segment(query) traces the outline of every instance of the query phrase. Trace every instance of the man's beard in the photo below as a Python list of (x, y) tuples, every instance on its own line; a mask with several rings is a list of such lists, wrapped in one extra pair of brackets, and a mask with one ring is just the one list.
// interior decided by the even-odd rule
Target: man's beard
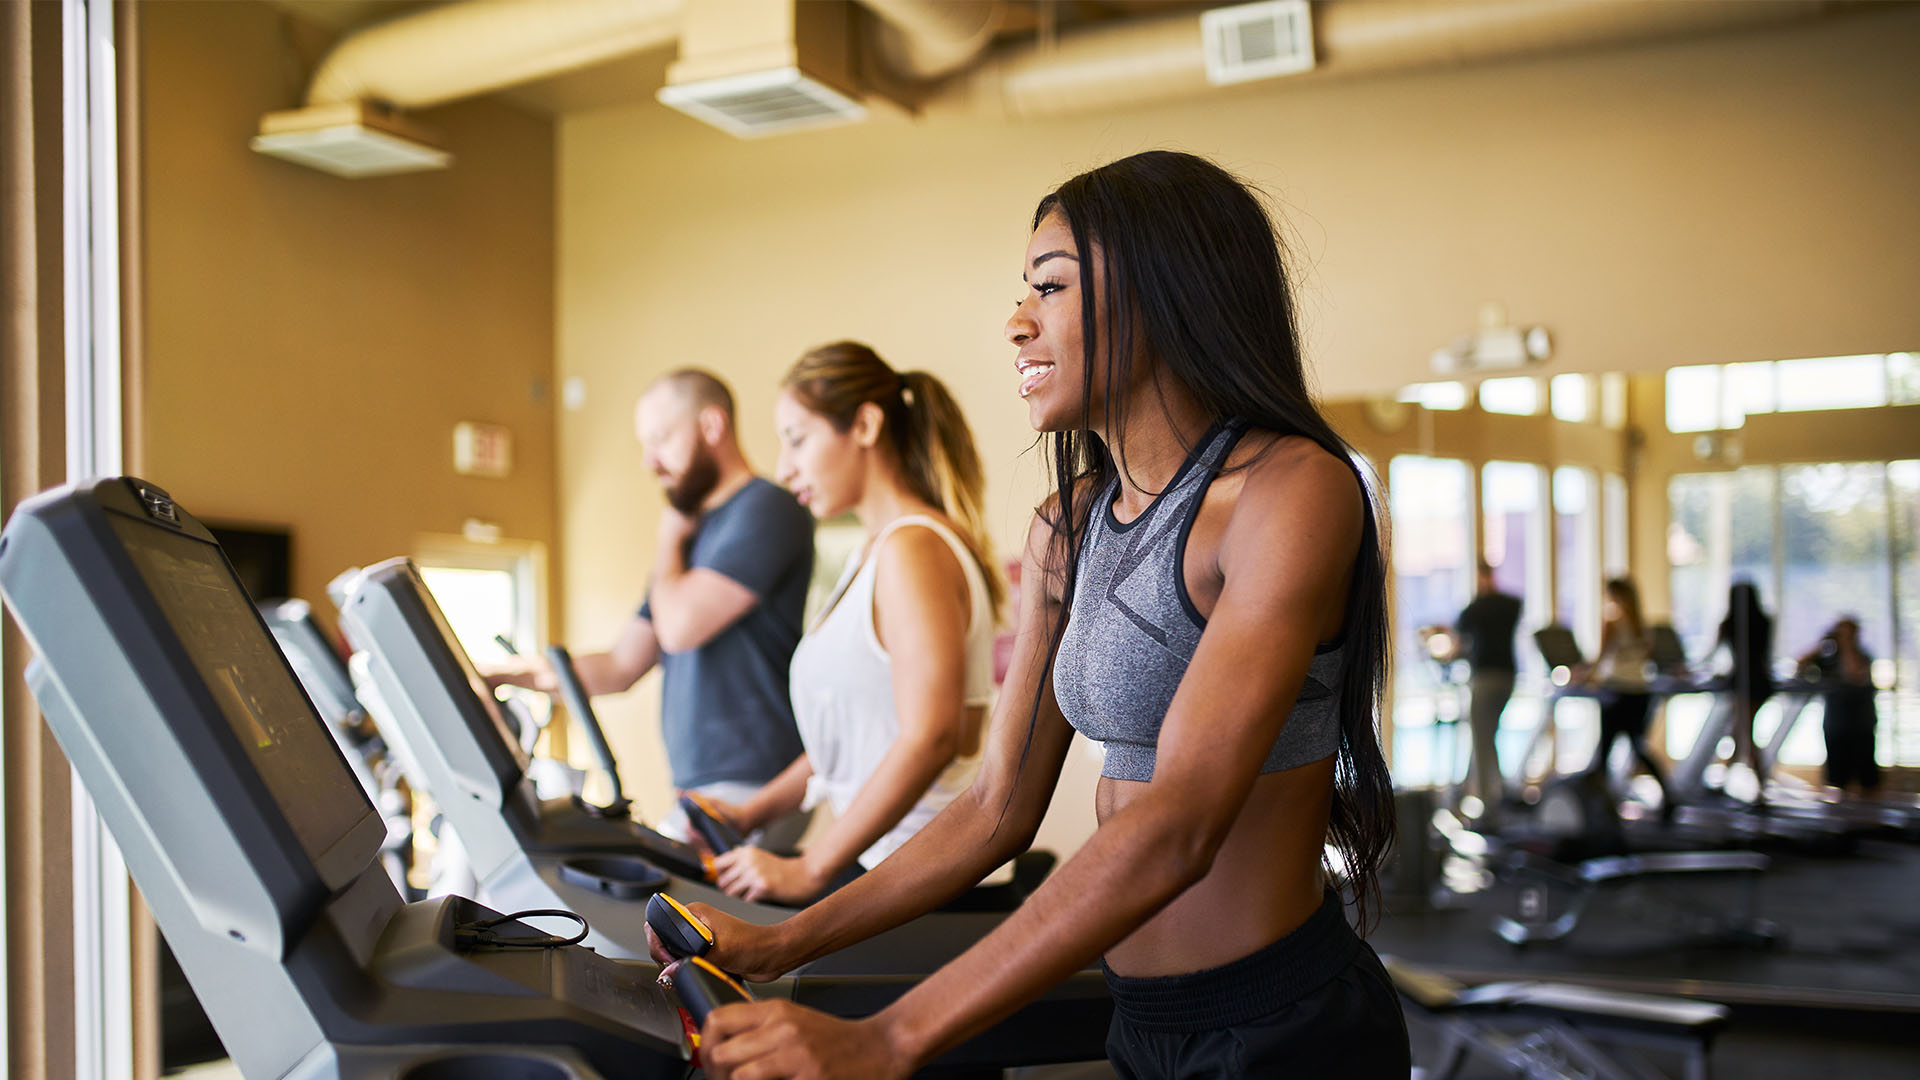
[(665, 486), (664, 491), (667, 501), (679, 513), (690, 517), (699, 515), (703, 504), (719, 482), (719, 470), (716, 457), (702, 444), (696, 443), (688, 464), (677, 482)]

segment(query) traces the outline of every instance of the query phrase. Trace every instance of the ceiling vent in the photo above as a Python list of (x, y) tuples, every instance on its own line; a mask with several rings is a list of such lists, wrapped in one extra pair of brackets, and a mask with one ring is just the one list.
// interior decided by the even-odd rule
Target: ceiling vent
[(1200, 15), (1207, 81), (1214, 85), (1226, 85), (1309, 71), (1316, 65), (1308, 0), (1269, 0), (1262, 2), (1209, 10)]
[(861, 121), (867, 116), (854, 75), (854, 26), (851, 4), (843, 0), (690, 0), (684, 10), (679, 54), (657, 96), (659, 101), (736, 136), (746, 138)]
[(863, 105), (792, 66), (661, 87), (657, 97), (661, 102), (737, 136), (746, 138), (864, 120), (868, 112)]
[(453, 155), (433, 143), (431, 137), (390, 111), (361, 101), (269, 113), (261, 119), (260, 133), (250, 143), (252, 150), (343, 177), (353, 178), (446, 168)]

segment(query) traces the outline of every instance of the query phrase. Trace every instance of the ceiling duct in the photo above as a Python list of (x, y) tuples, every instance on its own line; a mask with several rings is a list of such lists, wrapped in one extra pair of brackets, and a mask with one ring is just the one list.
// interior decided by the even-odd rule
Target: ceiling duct
[[(1833, 0), (1722, 0), (1694, 3), (1631, 3), (1618, 0), (1366, 0), (1312, 4), (1315, 68), (1292, 78), (1319, 78), (1456, 65), (1611, 46), (1802, 20), (1843, 6)], [(1181, 12), (1097, 26), (1061, 36), (1056, 44), (1037, 43), (995, 52), (942, 100), (1017, 117), (1057, 116), (1162, 101), (1205, 93), (1212, 89), (1200, 15)]]
[(1003, 0), (956, 3), (951, 0), (859, 0), (878, 22), (872, 45), (891, 74), (910, 81), (928, 81), (943, 78), (968, 66), (989, 46), (1006, 21), (1008, 6)]
[(671, 43), (679, 33), (680, 0), (468, 0), (414, 12), (366, 28), (345, 38), (323, 59), (309, 85), (306, 108), (267, 115), (252, 145), (254, 150), (343, 176), (369, 176), (447, 166), (452, 156), (418, 129), (406, 124), (392, 109), (431, 106), (521, 84)]
[(686, 8), (681, 30), (679, 59), (668, 68), (666, 85), (658, 92), (658, 101), (739, 137), (747, 138), (861, 121), (868, 115), (855, 86), (852, 9), (845, 0), (693, 0)]
[(321, 63), (309, 85), (308, 105), (367, 100), (407, 109), (431, 106), (529, 82), (674, 42), (679, 32), (682, 0), (469, 0), (421, 11), (368, 27), (341, 41)]

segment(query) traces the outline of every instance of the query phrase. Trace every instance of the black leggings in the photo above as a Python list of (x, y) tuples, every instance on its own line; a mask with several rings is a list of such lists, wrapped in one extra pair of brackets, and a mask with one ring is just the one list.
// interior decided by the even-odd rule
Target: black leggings
[(1166, 977), (1130, 978), (1107, 974), (1116, 1007), (1107, 1042), (1108, 1054), (1122, 1080), (1233, 1080), (1237, 1078), (1340, 1077), (1355, 1080), (1405, 1080), (1412, 1068), (1407, 1033), (1397, 993), (1375, 952), (1347, 926), (1337, 895), (1329, 890), (1321, 908), (1301, 927), (1253, 954), (1214, 969)]
[(1671, 804), (1671, 791), (1666, 774), (1646, 746), (1645, 737), (1649, 724), (1651, 697), (1645, 693), (1608, 692), (1601, 698), (1599, 739), (1588, 772), (1604, 776), (1614, 743), (1621, 737), (1626, 737), (1636, 758), (1658, 783), (1663, 794), (1663, 803)]

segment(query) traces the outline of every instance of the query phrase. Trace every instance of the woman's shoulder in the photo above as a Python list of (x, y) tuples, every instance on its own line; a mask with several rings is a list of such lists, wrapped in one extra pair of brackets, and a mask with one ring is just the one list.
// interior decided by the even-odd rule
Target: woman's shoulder
[(887, 526), (879, 539), (873, 558), (878, 571), (883, 576), (906, 574), (942, 578), (964, 578), (964, 566), (954, 548), (956, 540), (964, 547), (963, 534), (955, 522), (936, 512), (915, 512), (896, 519)]
[(1354, 464), (1309, 437), (1250, 427), (1235, 445), (1223, 465), (1223, 475), (1241, 474), (1240, 499), (1261, 506), (1273, 501), (1283, 502), (1291, 512), (1306, 514), (1330, 514), (1357, 523), (1364, 505), (1364, 493)]

